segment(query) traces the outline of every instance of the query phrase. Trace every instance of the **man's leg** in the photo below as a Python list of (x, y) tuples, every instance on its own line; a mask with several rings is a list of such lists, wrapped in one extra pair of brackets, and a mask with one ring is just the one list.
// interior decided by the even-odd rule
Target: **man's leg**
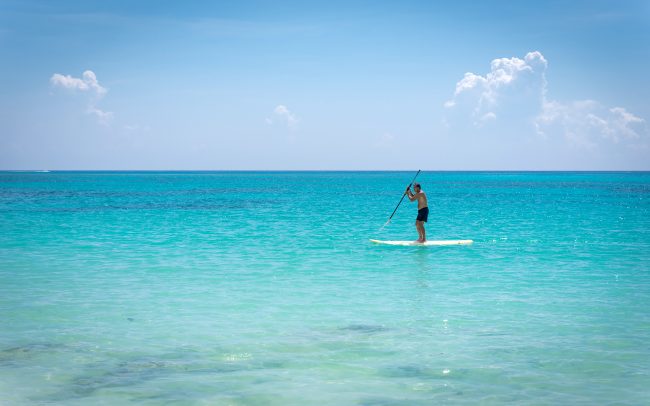
[(424, 240), (424, 236), (423, 232), (422, 221), (416, 221), (416, 228), (418, 232), (419, 237), (418, 240), (419, 242), (423, 242)]
[(423, 221), (420, 222), (421, 232), (422, 242), (426, 242), (426, 234), (425, 225), (424, 227), (425, 222)]

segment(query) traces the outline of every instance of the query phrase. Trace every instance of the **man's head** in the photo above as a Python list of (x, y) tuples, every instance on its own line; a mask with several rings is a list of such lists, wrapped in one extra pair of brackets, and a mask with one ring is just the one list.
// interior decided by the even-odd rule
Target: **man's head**
[(421, 189), (421, 187), (419, 183), (415, 183), (414, 182), (413, 187), (415, 191), (415, 192), (419, 192)]

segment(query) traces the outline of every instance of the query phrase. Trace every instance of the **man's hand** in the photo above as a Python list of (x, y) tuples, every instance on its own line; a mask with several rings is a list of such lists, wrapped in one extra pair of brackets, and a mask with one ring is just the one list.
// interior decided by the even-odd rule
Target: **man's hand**
[(410, 186), (411, 185), (407, 186), (406, 191), (405, 189), (405, 194), (409, 194), (410, 190)]

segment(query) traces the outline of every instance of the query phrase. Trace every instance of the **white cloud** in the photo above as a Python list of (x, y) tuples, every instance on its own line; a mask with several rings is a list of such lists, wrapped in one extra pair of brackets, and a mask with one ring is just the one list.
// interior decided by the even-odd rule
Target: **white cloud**
[(151, 127), (147, 125), (131, 124), (127, 124), (123, 126), (123, 129), (127, 132), (146, 132), (150, 131)]
[(548, 99), (546, 73), (548, 62), (539, 51), (530, 52), (522, 59), (516, 57), (495, 59), (491, 63), (489, 72), (483, 76), (468, 72), (456, 85), (453, 98), (444, 103), (446, 115), (445, 122), (449, 127), (470, 124), (476, 130), (482, 128), (515, 131), (520, 134), (535, 133), (547, 137), (563, 136), (570, 144), (590, 148), (594, 147), (603, 141), (614, 143), (637, 140), (647, 134), (646, 121), (621, 107), (609, 108), (593, 100), (561, 102)]
[[(277, 105), (273, 112), (276, 117), (280, 120), (284, 122), (291, 129), (295, 129), (299, 121), (295, 114), (290, 111), (285, 105)], [(267, 118), (266, 121), (269, 125), (273, 123), (272, 119)]]
[(481, 121), (496, 120), (496, 114), (493, 112), (488, 112), (481, 117)]
[(529, 113), (533, 110), (538, 111), (544, 97), (546, 86), (545, 72), (547, 65), (547, 61), (540, 52), (535, 51), (527, 54), (524, 59), (516, 58), (500, 58), (492, 61), (490, 72), (483, 76), (468, 72), (464, 76), (456, 85), (454, 97), (444, 103), (444, 107), (450, 112), (458, 113), (462, 121), (466, 121), (468, 115), (476, 127), (482, 126), (485, 121), (493, 121), (498, 117), (507, 117), (512, 114), (505, 114), (515, 109), (522, 113)]
[(59, 86), (71, 89), (88, 90), (88, 84), (81, 79), (77, 78), (74, 78), (69, 75), (62, 75), (55, 72), (50, 79), (51, 84), (55, 86)]
[(545, 136), (549, 133), (559, 132), (563, 133), (568, 141), (575, 145), (591, 148), (595, 147), (599, 140), (607, 140), (614, 143), (639, 140), (645, 132), (645, 120), (630, 113), (625, 109), (621, 107), (608, 108), (593, 100), (584, 100), (565, 104), (557, 102), (545, 102), (542, 110), (536, 119), (535, 123), (540, 134)]
[(94, 72), (90, 70), (85, 70), (82, 75), (82, 78), (75, 78), (69, 75), (65, 75), (54, 73), (50, 79), (51, 84), (55, 86), (60, 86), (65, 88), (83, 91), (93, 91), (100, 97), (107, 93), (107, 89), (100, 85)]
[(96, 116), (100, 124), (105, 125), (109, 125), (113, 117), (113, 113), (104, 111), (100, 109), (96, 106), (99, 101), (108, 91), (106, 88), (100, 85), (95, 73), (90, 70), (83, 71), (82, 78), (76, 78), (69, 75), (64, 75), (57, 73), (53, 74), (50, 79), (52, 86), (58, 87), (90, 93), (92, 96), (89, 101), (89, 104), (86, 112)]
[(89, 114), (93, 114), (97, 117), (98, 121), (101, 125), (107, 126), (109, 125), (113, 118), (113, 113), (111, 112), (106, 112), (91, 105), (92, 106), (89, 106), (87, 111)]

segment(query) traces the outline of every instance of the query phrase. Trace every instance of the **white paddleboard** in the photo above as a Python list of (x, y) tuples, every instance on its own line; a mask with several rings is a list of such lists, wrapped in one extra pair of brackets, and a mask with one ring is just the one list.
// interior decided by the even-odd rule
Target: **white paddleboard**
[(412, 241), (389, 241), (370, 239), (371, 242), (378, 244), (390, 245), (403, 246), (437, 246), (460, 245), (465, 245), (472, 244), (474, 240), (429, 240), (423, 243)]

